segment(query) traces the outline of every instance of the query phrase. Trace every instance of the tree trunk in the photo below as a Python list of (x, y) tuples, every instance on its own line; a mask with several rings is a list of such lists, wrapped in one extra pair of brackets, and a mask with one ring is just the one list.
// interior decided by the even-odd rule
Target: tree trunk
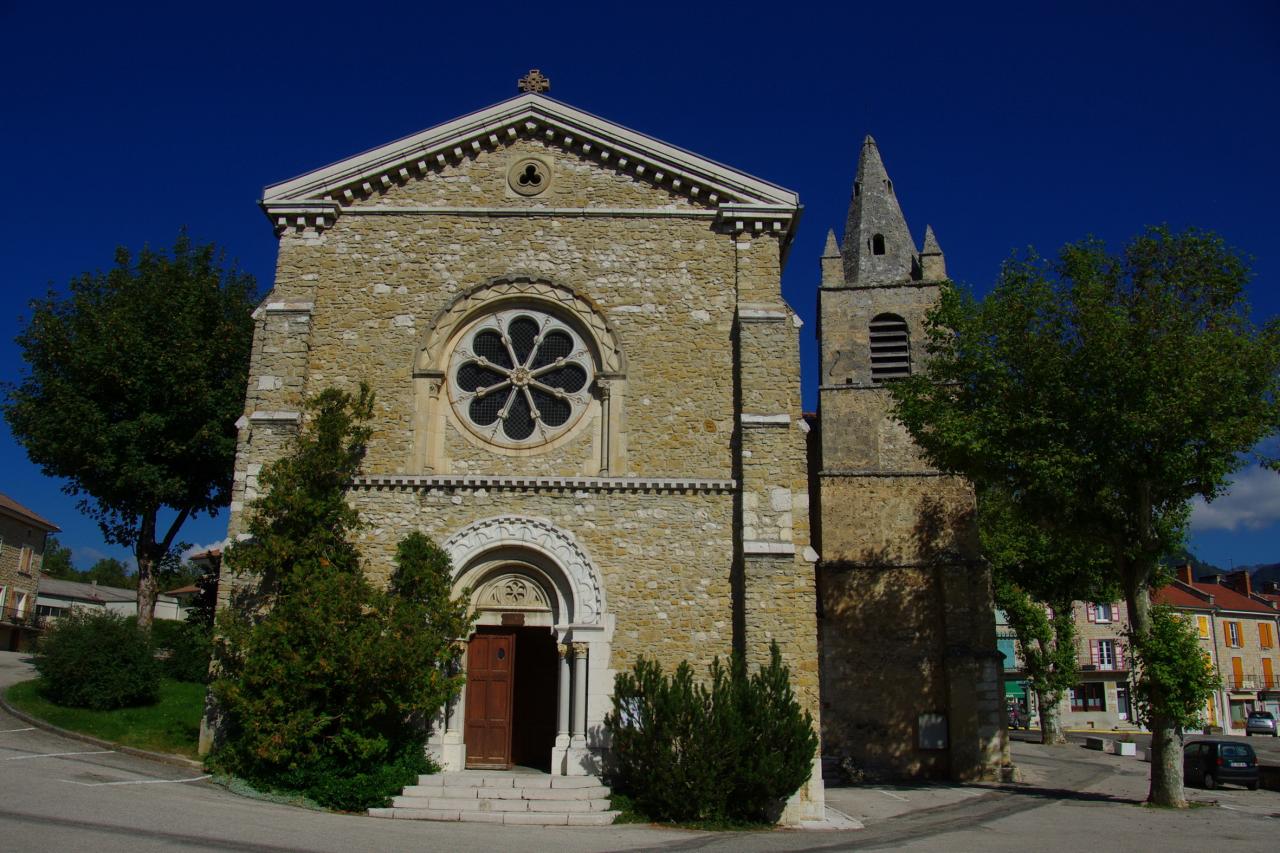
[[(1183, 785), (1182, 762), (1182, 733), (1160, 710), (1165, 699), (1161, 695), (1151, 695), (1150, 700), (1150, 720), (1152, 756), (1148, 801), (1154, 805), (1186, 809), (1187, 802)], [(1125, 575), (1125, 593), (1132, 633), (1136, 637), (1148, 637), (1152, 628), (1150, 590), (1145, 578), (1138, 578), (1136, 570), (1130, 569)]]
[(1039, 708), (1042, 743), (1046, 745), (1060, 745), (1068, 742), (1063, 727), (1059, 707), (1062, 693), (1045, 691), (1036, 693)]
[(137, 610), (137, 623), (140, 630), (149, 631), (154, 620), (154, 613), (158, 592), (158, 587), (155, 571), (157, 562), (150, 549), (139, 548), (135, 553), (138, 565)]

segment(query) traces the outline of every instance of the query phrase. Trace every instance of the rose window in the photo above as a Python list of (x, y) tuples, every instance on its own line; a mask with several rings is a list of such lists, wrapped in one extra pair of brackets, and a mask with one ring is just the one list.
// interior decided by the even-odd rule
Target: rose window
[(587, 408), (593, 371), (590, 353), (577, 334), (564, 323), (551, 316), (532, 310), (496, 312), (473, 327), (454, 350), (450, 370), (450, 390), (455, 412), (469, 427), (491, 441), (527, 446), (548, 441), (567, 431)]

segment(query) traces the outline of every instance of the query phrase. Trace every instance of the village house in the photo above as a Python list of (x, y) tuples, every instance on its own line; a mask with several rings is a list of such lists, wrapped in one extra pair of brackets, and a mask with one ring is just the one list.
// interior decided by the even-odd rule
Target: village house
[(35, 607), (39, 586), (40, 570), (48, 534), (60, 532), (57, 526), (5, 495), (0, 493), (0, 650), (28, 650), (37, 630)]

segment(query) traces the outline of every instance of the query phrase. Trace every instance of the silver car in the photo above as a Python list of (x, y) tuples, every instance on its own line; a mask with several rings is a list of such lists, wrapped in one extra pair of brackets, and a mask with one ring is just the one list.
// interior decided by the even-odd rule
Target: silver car
[(1246, 735), (1251, 736), (1255, 734), (1277, 736), (1277, 722), (1275, 718), (1270, 712), (1262, 711), (1249, 712), (1246, 722)]

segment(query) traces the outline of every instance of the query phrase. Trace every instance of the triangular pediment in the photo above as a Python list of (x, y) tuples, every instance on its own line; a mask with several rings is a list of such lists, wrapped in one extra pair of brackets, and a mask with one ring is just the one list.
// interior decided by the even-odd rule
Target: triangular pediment
[(714, 210), (738, 230), (774, 230), (791, 234), (799, 208), (798, 196), (794, 192), (538, 94), (525, 94), (266, 188), (261, 206), (279, 226), (305, 222), (323, 228), (348, 208), (388, 190), (454, 167), (457, 163), (531, 138), (661, 189), (696, 206)]

